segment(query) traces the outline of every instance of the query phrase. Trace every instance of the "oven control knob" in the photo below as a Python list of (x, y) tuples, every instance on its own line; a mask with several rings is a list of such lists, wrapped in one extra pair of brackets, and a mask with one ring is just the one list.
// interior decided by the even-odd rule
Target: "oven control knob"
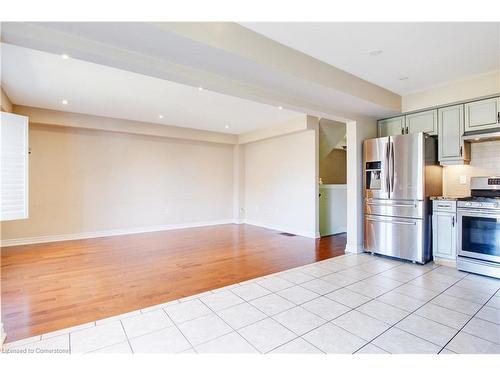
[(482, 203), (478, 203), (477, 206), (478, 207), (482, 207)]

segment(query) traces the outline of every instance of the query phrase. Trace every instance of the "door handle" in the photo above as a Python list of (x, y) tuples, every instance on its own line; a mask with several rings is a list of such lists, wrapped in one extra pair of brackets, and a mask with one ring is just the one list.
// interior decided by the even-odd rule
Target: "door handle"
[(437, 207), (440, 208), (451, 208), (451, 205), (449, 204), (438, 204)]
[(409, 222), (399, 221), (395, 221), (380, 219), (376, 219), (368, 217), (364, 217), (367, 221), (380, 222), (393, 224), (404, 225), (416, 225), (416, 222)]

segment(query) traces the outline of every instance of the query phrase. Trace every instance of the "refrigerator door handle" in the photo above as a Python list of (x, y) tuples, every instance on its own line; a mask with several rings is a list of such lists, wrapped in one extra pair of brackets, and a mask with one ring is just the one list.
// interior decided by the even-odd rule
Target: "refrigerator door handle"
[(394, 158), (394, 146), (392, 142), (391, 141), (391, 146), (390, 148), (391, 152), (390, 156), (391, 162), (391, 172), (390, 170), (391, 176), (391, 193), (395, 192), (394, 191), (394, 165), (395, 167)]
[(386, 167), (384, 168), (386, 172), (386, 178), (385, 180), (386, 190), (389, 198), (390, 186), (390, 178), (389, 173), (390, 175), (389, 166), (389, 160), (390, 142), (390, 138), (389, 140), (386, 144), (385, 155), (385, 163)]

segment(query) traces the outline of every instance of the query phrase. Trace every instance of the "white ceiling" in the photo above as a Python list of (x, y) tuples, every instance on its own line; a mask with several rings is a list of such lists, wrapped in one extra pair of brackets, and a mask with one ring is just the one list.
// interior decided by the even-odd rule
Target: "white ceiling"
[[(110, 67), (71, 58), (65, 59), (58, 55), (2, 43), (1, 60), (1, 77), (2, 85), (10, 99), (16, 104), (140, 121), (208, 130), (235, 134), (239, 134), (265, 127), (301, 116), (300, 113), (284, 109), (206, 90), (199, 91), (198, 88)], [(63, 99), (68, 101), (67, 105), (62, 104)]]
[[(500, 23), (474, 23), (470, 22), (448, 23), (318, 23), (302, 22), (288, 23), (270, 22), (241, 23), (246, 27), (276, 41), (401, 95), (419, 91), (435, 86), (467, 77), (500, 69)], [(371, 51), (382, 50), (378, 56), (370, 56)], [(407, 76), (406, 80), (399, 79)]]
[(213, 23), (195, 22), (191, 23), (109, 22), (2, 22), (2, 40), (6, 43), (56, 54), (67, 53), (77, 59), (192, 86), (204, 85), (212, 91), (234, 96), (276, 107), (280, 105), (296, 112), (341, 120), (362, 117), (382, 118), (398, 113), (401, 108), (401, 97), (348, 74), (339, 74), (338, 69), (271, 40), (234, 23)]

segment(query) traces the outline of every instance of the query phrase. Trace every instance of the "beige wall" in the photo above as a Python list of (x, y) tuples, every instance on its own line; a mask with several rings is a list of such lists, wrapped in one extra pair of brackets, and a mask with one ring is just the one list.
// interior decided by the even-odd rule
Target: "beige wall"
[(346, 125), (347, 135), (347, 180), (348, 184), (347, 193), (347, 237), (346, 252), (361, 252), (364, 250), (363, 245), (363, 198), (364, 193), (363, 188), (363, 165), (362, 160), (363, 140), (376, 137), (377, 133), (377, 123), (375, 119), (365, 118), (360, 118), (355, 121), (348, 122)]
[(109, 132), (105, 131), (30, 124), (30, 218), (26, 220), (2, 222), (2, 240), (57, 235), (65, 235), (106, 231), (231, 220), (233, 199), (233, 146), (204, 142), (174, 140), (160, 137)]
[(1, 86), (0, 87), (0, 109), (5, 112), (12, 112), (13, 108), (12, 102), (11, 102), (9, 98), (6, 94)]
[(337, 149), (333, 149), (327, 156), (320, 160), (319, 165), (319, 174), (324, 184), (347, 184), (347, 171), (346, 166), (347, 160), (346, 151)]
[(302, 132), (247, 144), (244, 146), (245, 184), (245, 212), (246, 222), (296, 234), (312, 237), (317, 236), (316, 223), (317, 219), (316, 204), (316, 130), (307, 130)]
[[(470, 178), (474, 176), (479, 176), (500, 175), (500, 141), (493, 141), (495, 142), (473, 143), (471, 146), (471, 161), (470, 165), (445, 166), (443, 172), (443, 195), (453, 197), (461, 197), (470, 195)], [(466, 184), (460, 184), (460, 176), (466, 176)]]
[(457, 102), (500, 93), (500, 70), (471, 77), (458, 81), (439, 86), (423, 91), (407, 95), (402, 97), (402, 111), (407, 112)]

